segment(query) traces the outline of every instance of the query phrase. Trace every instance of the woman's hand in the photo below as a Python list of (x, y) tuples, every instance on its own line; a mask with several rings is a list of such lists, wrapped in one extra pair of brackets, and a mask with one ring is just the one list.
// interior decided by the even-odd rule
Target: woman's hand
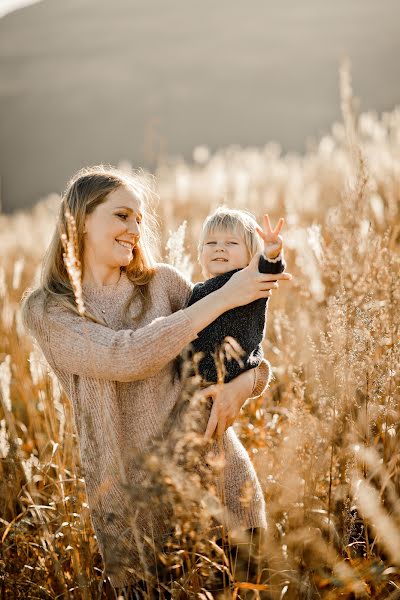
[(222, 436), (227, 428), (231, 426), (236, 420), (245, 401), (250, 397), (254, 382), (254, 376), (253, 369), (244, 372), (234, 379), (227, 383), (218, 384), (212, 385), (198, 392), (199, 395), (212, 398), (213, 402), (210, 416), (205, 433), (205, 440), (210, 442), (214, 434), (218, 437)]
[(282, 250), (283, 244), (283, 238), (279, 234), (283, 226), (284, 222), (284, 218), (280, 218), (276, 227), (273, 231), (272, 229), (269, 217), (270, 215), (266, 214), (263, 216), (264, 224), (264, 232), (260, 227), (256, 228), (257, 232), (264, 241), (264, 254), (267, 258), (271, 259), (275, 259), (279, 255)]
[(278, 280), (292, 280), (292, 275), (286, 272), (273, 274), (265, 273), (260, 273), (258, 269), (260, 254), (258, 253), (252, 259), (248, 266), (233, 274), (226, 284), (214, 293), (221, 295), (223, 303), (226, 307), (225, 310), (239, 306), (248, 304), (255, 300), (268, 297), (272, 295), (272, 290), (279, 287)]
[(238, 306), (246, 305), (256, 300), (263, 298), (269, 298), (272, 294), (272, 290), (279, 287), (278, 281), (291, 280), (293, 276), (288, 272), (278, 273), (259, 273), (259, 261), (261, 254), (260, 252), (253, 257), (248, 266), (234, 273), (226, 283), (220, 288), (209, 294), (195, 303), (189, 306), (182, 311), (191, 323), (192, 330), (198, 333), (211, 323), (223, 313)]

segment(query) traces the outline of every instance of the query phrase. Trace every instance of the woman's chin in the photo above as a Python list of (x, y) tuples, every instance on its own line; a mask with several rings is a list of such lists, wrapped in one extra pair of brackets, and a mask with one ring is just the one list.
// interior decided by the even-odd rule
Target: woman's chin
[(129, 265), (132, 259), (131, 257), (129, 260), (128, 256), (126, 259), (119, 257), (118, 259), (114, 261), (114, 267), (116, 268), (120, 268), (125, 267)]
[(118, 256), (117, 262), (120, 267), (125, 267), (129, 265), (132, 261), (134, 256), (134, 251), (129, 253), (128, 253)]
[(120, 261), (120, 265), (118, 266), (122, 267), (126, 267), (132, 262), (132, 258), (134, 257), (130, 256), (132, 257), (128, 258), (124, 261)]

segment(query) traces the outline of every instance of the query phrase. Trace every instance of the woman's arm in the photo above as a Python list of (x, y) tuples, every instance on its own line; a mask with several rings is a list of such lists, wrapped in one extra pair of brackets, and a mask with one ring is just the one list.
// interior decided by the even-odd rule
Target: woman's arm
[(185, 314), (189, 317), (196, 331), (200, 332), (222, 314), (230, 309), (248, 304), (260, 298), (267, 298), (272, 295), (272, 290), (278, 287), (278, 280), (290, 280), (293, 276), (288, 273), (260, 273), (258, 267), (261, 255), (257, 253), (252, 259), (249, 265), (237, 272), (221, 287), (201, 298), (190, 306), (186, 306), (193, 288), (191, 283), (180, 273), (170, 266), (164, 265), (174, 281), (169, 290), (172, 301), (172, 309), (183, 309)]
[(237, 418), (242, 407), (248, 399), (260, 397), (266, 390), (271, 380), (271, 368), (269, 363), (263, 358), (258, 366), (252, 369), (243, 372), (227, 383), (223, 384), (215, 384), (203, 389), (200, 394), (204, 396), (213, 398), (213, 404), (205, 435), (205, 438), (209, 441), (215, 433), (220, 437), (228, 427), (232, 425)]
[(205, 439), (209, 442), (215, 433), (219, 436), (222, 436), (225, 430), (233, 424), (237, 418), (244, 403), (251, 397), (258, 397), (265, 391), (269, 384), (271, 376), (270, 364), (264, 359), (263, 359), (258, 367), (245, 371), (227, 383), (214, 384), (196, 393), (205, 397), (212, 397), (213, 403), (205, 434)]
[(213, 398), (213, 402), (210, 416), (205, 433), (205, 439), (209, 442), (215, 433), (219, 437), (223, 435), (224, 431), (234, 423), (237, 418), (244, 403), (253, 393), (254, 389), (254, 373), (258, 368), (245, 371), (234, 379), (227, 383), (215, 384), (196, 393), (200, 395)]
[(156, 318), (150, 324), (135, 330), (125, 329), (116, 331), (101, 324), (95, 323), (61, 307), (52, 306), (43, 314), (36, 306), (31, 308), (29, 316), (29, 329), (41, 348), (49, 364), (55, 369), (74, 374), (94, 378), (126, 382), (144, 379), (155, 374), (198, 335), (189, 317), (181, 310), (165, 317)]
[(265, 274), (259, 272), (258, 267), (260, 255), (256, 254), (252, 259), (249, 265), (235, 273), (225, 285), (201, 299), (194, 304), (184, 309), (184, 311), (191, 320), (193, 325), (198, 333), (223, 313), (238, 306), (242, 306), (261, 298), (267, 298), (272, 295), (272, 290), (278, 287), (278, 280), (289, 280), (293, 277), (288, 273)]
[(123, 382), (139, 380), (152, 376), (175, 357), (189, 343), (196, 338), (198, 333), (222, 313), (236, 305), (248, 303), (256, 298), (269, 296), (276, 285), (270, 279), (280, 277), (287, 279), (291, 278), (289, 274), (273, 275), (259, 275), (256, 262), (251, 269), (247, 268), (234, 275), (231, 280), (240, 275), (228, 289), (228, 285), (198, 302), (196, 305), (153, 320), (150, 324), (135, 330), (127, 329), (116, 331), (101, 324), (95, 323), (79, 316), (68, 310), (58, 306), (49, 307), (44, 315), (40, 302), (32, 302), (30, 306), (28, 327), (36, 338), (49, 364), (54, 368), (78, 375)]

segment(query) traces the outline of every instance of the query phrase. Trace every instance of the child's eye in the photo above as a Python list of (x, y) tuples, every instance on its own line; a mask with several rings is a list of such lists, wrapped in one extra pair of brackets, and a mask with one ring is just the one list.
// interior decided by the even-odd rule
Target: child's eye
[(206, 245), (211, 245), (217, 243), (214, 241), (209, 241), (204, 244)]
[(238, 242), (232, 241), (229, 242), (229, 243), (234, 245), (238, 245)]

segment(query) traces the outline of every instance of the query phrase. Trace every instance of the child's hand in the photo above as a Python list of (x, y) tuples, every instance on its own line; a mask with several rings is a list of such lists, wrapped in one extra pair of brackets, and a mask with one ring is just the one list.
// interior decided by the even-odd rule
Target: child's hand
[(283, 226), (284, 222), (284, 218), (280, 218), (276, 227), (274, 230), (272, 230), (268, 214), (265, 214), (263, 217), (265, 228), (264, 232), (260, 227), (255, 229), (264, 241), (264, 254), (267, 258), (271, 259), (275, 259), (279, 255), (282, 250), (283, 246), (283, 238), (279, 234)]

